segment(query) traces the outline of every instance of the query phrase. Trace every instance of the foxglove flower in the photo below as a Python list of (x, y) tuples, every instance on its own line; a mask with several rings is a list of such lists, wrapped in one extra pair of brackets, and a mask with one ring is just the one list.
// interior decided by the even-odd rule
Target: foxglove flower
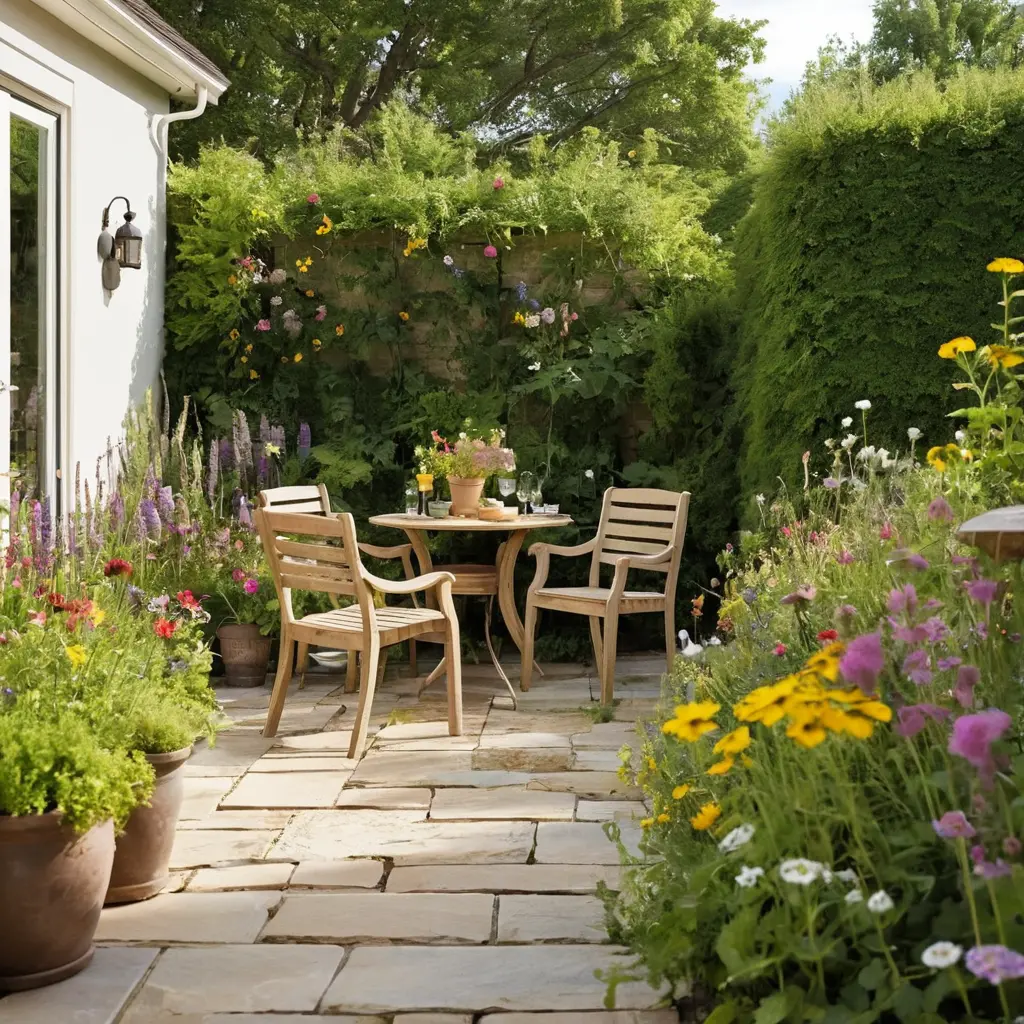
[(139, 508), (145, 527), (147, 537), (154, 541), (159, 541), (161, 537), (161, 520), (155, 504), (151, 498), (143, 498), (140, 502)]
[(209, 454), (206, 493), (210, 502), (213, 503), (215, 499), (217, 486), (219, 475), (219, 459), (220, 443), (217, 439), (211, 443)]
[(169, 486), (159, 488), (157, 495), (157, 507), (160, 522), (165, 526), (169, 526), (174, 523), (175, 509), (175, 505), (172, 488)]

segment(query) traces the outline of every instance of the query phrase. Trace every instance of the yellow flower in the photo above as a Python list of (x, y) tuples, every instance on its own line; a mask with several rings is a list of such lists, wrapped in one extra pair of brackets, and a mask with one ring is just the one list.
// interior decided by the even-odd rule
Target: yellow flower
[(98, 626), (105, 620), (106, 612), (102, 609), (98, 608), (94, 608), (91, 617), (93, 624)]
[(317, 235), (325, 235), (331, 231), (333, 226), (333, 222), (325, 213), (323, 216), (321, 225), (317, 227), (316, 232)]
[(517, 311), (513, 318), (513, 322), (518, 325), (525, 325), (525, 317), (521, 312)]
[(237, 276), (233, 274), (228, 276), (227, 281), (230, 285), (235, 285), (237, 282)]
[(301, 352), (297, 352), (294, 356), (294, 362), (297, 363), (301, 362), (303, 358), (303, 354)]
[(630, 150), (627, 155), (631, 159), (636, 157), (636, 151), (634, 150)]
[(398, 314), (399, 318), (404, 322), (407, 322), (409, 319), (409, 313), (405, 311), (400, 311)]
[(1013, 258), (998, 258), (989, 263), (986, 269), (990, 272), (994, 272), (1012, 274), (1018, 274), (1024, 272), (1024, 262)]
[(240, 362), (244, 364), (248, 362), (248, 356), (244, 355), (240, 358)]
[(716, 729), (718, 725), (710, 718), (720, 709), (720, 705), (711, 701), (700, 702), (676, 706), (675, 717), (662, 725), (662, 732), (688, 742), (694, 742), (701, 736)]
[(972, 352), (976, 350), (976, 343), (969, 337), (964, 336), (956, 338), (940, 346), (938, 353), (939, 357), (945, 359), (956, 359), (959, 354), (968, 352)]
[(308, 267), (304, 265), (299, 265), (299, 269), (298, 267), (300, 273), (308, 273)]
[(827, 735), (826, 729), (821, 723), (819, 713), (814, 709), (807, 708), (803, 709), (796, 709), (790, 714), (791, 724), (787, 727), (786, 735), (799, 745), (806, 749), (810, 749), (818, 745), (826, 739)]
[(724, 758), (710, 766), (707, 771), (707, 775), (717, 776), (726, 774), (735, 765), (735, 759), (732, 757), (724, 757)]
[(679, 800), (685, 797), (690, 791), (691, 787), (687, 784), (682, 784), (674, 788), (671, 795), (674, 800)]
[(657, 767), (656, 762), (653, 757), (647, 757), (647, 768), (651, 771), (656, 771)]
[(983, 351), (990, 364), (994, 367), (999, 366), (1008, 369), (1024, 363), (1024, 357), (1018, 354), (1005, 345), (989, 345)]
[(951, 454), (958, 454), (962, 455), (961, 451), (956, 444), (949, 444), (944, 447), (940, 446), (931, 447), (926, 456), (927, 462), (937, 471), (941, 473), (945, 471), (948, 467), (948, 460)]
[(706, 830), (713, 826), (714, 824), (721, 815), (721, 808), (714, 802), (704, 804), (700, 809), (697, 814), (690, 819), (690, 823), (695, 830), (702, 831)]
[(767, 726), (772, 726), (784, 716), (783, 703), (796, 689), (796, 677), (788, 677), (773, 685), (763, 686), (751, 691), (732, 708), (736, 717), (740, 722), (761, 722)]
[(662, 813), (657, 816), (656, 821), (661, 824), (667, 823), (671, 820), (669, 814), (665, 813)]
[(314, 296), (314, 290), (312, 289), (307, 289), (304, 293), (306, 297), (311, 298)]
[(307, 267), (312, 265), (313, 261), (312, 257), (307, 256), (302, 264)]
[(335, 328), (335, 332), (337, 336), (343, 336), (345, 332), (345, 328), (343, 324), (338, 324)]
[(873, 724), (869, 719), (862, 716), (853, 711), (849, 712), (831, 707), (825, 707), (821, 713), (821, 723), (832, 732), (837, 733), (845, 732), (859, 739), (869, 739), (873, 732)]
[(640, 824), (641, 828), (649, 828), (654, 822), (654, 818), (649, 817), (640, 820)]
[(839, 671), (839, 663), (845, 650), (845, 645), (837, 641), (810, 656), (804, 665), (808, 671), (833, 683), (837, 678)]
[(84, 664), (87, 659), (87, 653), (84, 647), (80, 645), (73, 645), (65, 648), (65, 653), (73, 667), (77, 668)]
[(312, 346), (315, 351), (319, 351), (322, 346), (322, 341), (318, 338), (314, 338), (312, 341)]
[(253, 345), (252, 343), (245, 345), (245, 352), (250, 354), (253, 350)]
[(229, 333), (229, 338), (232, 340), (237, 340), (239, 336), (239, 333), (237, 329), (232, 329)]
[(405, 257), (409, 257), (411, 253), (411, 250), (407, 247), (403, 249), (403, 256)]
[(713, 747), (713, 752), (727, 755), (735, 755), (747, 749), (751, 743), (750, 731), (748, 726), (742, 726), (722, 737)]
[(260, 376), (258, 372), (254, 369), (250, 369), (249, 376), (251, 380), (257, 380)]

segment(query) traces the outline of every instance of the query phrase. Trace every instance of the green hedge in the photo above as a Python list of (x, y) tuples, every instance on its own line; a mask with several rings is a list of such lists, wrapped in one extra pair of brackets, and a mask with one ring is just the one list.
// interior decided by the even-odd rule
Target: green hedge
[(750, 210), (737, 231), (737, 294), (742, 307), (736, 383), (744, 420), (744, 450), (740, 470), (743, 494), (770, 489), (779, 473), (788, 481), (799, 479), (801, 453), (827, 437), (840, 437), (840, 417), (855, 414), (853, 402), (867, 398), (873, 403), (869, 424), (872, 443), (906, 451), (908, 424), (925, 431), (924, 444), (950, 441), (954, 425), (943, 417), (953, 409), (952, 365), (935, 357), (939, 344), (963, 333), (988, 342), (998, 293), (995, 281), (980, 271), (993, 257), (1024, 255), (1021, 203), (1024, 192), (1024, 73), (971, 71), (940, 88), (926, 76), (906, 78), (875, 89), (854, 78), (807, 91), (786, 120), (773, 126), (772, 140)]

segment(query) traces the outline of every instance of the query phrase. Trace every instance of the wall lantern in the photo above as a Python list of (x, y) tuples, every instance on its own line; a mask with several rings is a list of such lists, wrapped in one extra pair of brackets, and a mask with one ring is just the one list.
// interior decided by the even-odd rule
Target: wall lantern
[(1024, 559), (1024, 506), (1019, 505), (992, 510), (966, 521), (957, 531), (958, 539), (985, 552), (997, 563)]
[[(112, 292), (120, 284), (120, 268), (141, 269), (143, 235), (141, 231), (133, 222), (136, 214), (131, 209), (129, 200), (122, 196), (116, 196), (103, 211), (102, 232), (99, 239), (98, 250), (103, 260), (102, 274), (103, 286)], [(125, 202), (124, 224), (118, 227), (112, 239), (108, 231), (110, 207), (119, 200)]]

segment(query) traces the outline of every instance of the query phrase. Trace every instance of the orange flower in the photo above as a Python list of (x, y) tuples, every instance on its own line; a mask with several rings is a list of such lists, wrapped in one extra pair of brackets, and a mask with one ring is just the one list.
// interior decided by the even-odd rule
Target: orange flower
[(294, 362), (297, 363), (301, 362), (303, 358), (303, 354), (301, 352), (297, 352), (294, 356)]
[(237, 283), (237, 279), (236, 275), (232, 274), (228, 276), (227, 281), (230, 285), (234, 285)]
[(409, 313), (405, 311), (400, 311), (398, 314), (399, 318), (404, 322), (408, 321), (410, 317)]
[(251, 369), (249, 374), (250, 380), (255, 380), (259, 379), (260, 375), (255, 369)]
[(312, 341), (312, 346), (315, 351), (319, 351), (322, 346), (322, 341), (318, 338), (314, 338)]
[(339, 336), (343, 336), (345, 332), (345, 328), (343, 324), (338, 324), (335, 328), (335, 333)]
[(312, 289), (308, 289), (304, 292), (305, 296), (310, 298), (314, 296), (314, 290)]

